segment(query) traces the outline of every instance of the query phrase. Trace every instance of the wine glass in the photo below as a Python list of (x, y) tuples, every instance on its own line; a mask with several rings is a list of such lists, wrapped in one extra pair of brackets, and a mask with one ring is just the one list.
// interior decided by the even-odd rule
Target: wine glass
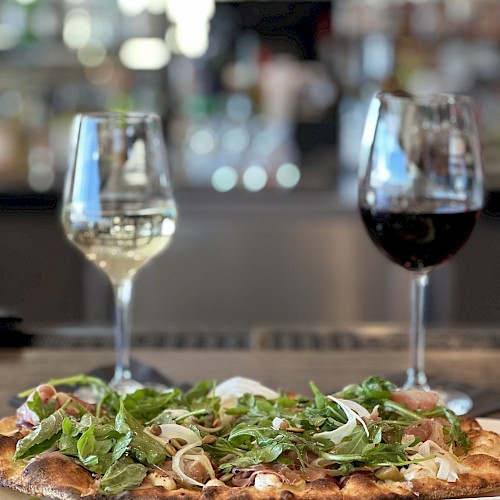
[(65, 182), (62, 216), (63, 225), (67, 236), (86, 257), (109, 277), (114, 292), (116, 315), (115, 338), (115, 372), (110, 384), (117, 391), (123, 393), (132, 392), (142, 386), (132, 378), (130, 367), (130, 350), (131, 334), (130, 311), (133, 278), (144, 264), (168, 246), (176, 229), (177, 211), (168, 174), (167, 156), (160, 118), (152, 113), (95, 112), (76, 115), (73, 121), (72, 143), (69, 166)]
[[(425, 342), (424, 313), (425, 291), (430, 271), (436, 266), (445, 263), (466, 243), (474, 227), (483, 204), (483, 180), (478, 133), (472, 103), (469, 96), (454, 94), (439, 94), (415, 96), (404, 93), (380, 92), (373, 97), (369, 107), (362, 139), (359, 175), (359, 207), (362, 219), (371, 239), (385, 256), (411, 273), (411, 303), (409, 341), (409, 365), (404, 389), (430, 389), (425, 371)], [(472, 399), (462, 392), (444, 388), (437, 388), (443, 404), (460, 414), (466, 413), (472, 406)]]

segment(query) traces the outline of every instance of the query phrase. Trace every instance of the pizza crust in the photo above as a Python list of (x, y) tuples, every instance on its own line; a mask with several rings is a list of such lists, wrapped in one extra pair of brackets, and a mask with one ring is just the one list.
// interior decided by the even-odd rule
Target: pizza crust
[(492, 431), (480, 430), (475, 429), (468, 432), (467, 434), (470, 440), (470, 447), (468, 455), (486, 454), (494, 457), (500, 460), (500, 435)]
[(0, 419), (0, 434), (5, 435), (18, 431), (17, 425), (16, 424), (17, 418), (14, 416), (8, 416), (10, 417), (5, 417)]
[(29, 462), (20, 476), (20, 480), (24, 490), (29, 494), (50, 496), (59, 495), (61, 500), (69, 500), (94, 495), (95, 489), (93, 477), (88, 471), (74, 462), (68, 457), (58, 452), (52, 452), (40, 455)]
[(21, 476), (25, 468), (25, 464), (19, 461), (15, 462), (11, 459), (14, 454), (17, 440), (15, 437), (5, 436), (0, 433), (0, 484), (10, 487), (15, 487), (19, 485)]

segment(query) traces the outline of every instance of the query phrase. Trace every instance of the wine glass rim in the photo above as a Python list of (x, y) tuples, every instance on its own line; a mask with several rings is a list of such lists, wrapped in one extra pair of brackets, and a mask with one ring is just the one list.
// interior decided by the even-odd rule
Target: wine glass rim
[(90, 111), (78, 113), (77, 117), (86, 118), (90, 118), (100, 120), (121, 120), (126, 119), (145, 120), (152, 119), (152, 120), (160, 118), (158, 114), (153, 112), (129, 111)]
[(381, 91), (376, 93), (375, 97), (381, 101), (406, 102), (413, 102), (417, 104), (434, 103), (449, 103), (451, 104), (460, 102), (464, 103), (465, 102), (470, 103), (472, 99), (468, 94), (456, 92), (437, 92), (433, 93), (431, 92), (410, 94), (393, 92), (391, 91)]

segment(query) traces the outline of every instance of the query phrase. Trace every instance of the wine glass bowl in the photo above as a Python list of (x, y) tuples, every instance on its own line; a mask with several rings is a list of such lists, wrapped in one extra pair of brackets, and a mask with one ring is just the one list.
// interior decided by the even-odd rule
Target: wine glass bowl
[[(410, 318), (409, 363), (405, 388), (430, 389), (424, 367), (425, 336), (424, 315), (425, 290), (429, 274), (433, 268), (446, 262), (466, 243), (474, 227), (483, 204), (483, 180), (478, 133), (472, 102), (468, 96), (449, 94), (417, 96), (381, 92), (372, 99), (367, 115), (362, 142), (359, 176), (359, 207), (362, 220), (372, 241), (385, 256), (411, 273), (412, 281)], [(465, 394), (441, 389), (440, 393), (444, 402), (460, 413), (465, 413), (473, 403)]]
[(83, 254), (109, 277), (115, 294), (116, 314), (115, 347), (116, 356), (114, 376), (110, 384), (121, 392), (130, 392), (141, 386), (132, 377), (130, 370), (130, 305), (133, 279), (140, 268), (169, 245), (176, 229), (177, 211), (168, 174), (167, 154), (159, 116), (152, 113), (123, 113), (103, 112), (77, 115), (74, 119), (69, 167), (66, 177), (63, 202), (62, 221), (67, 236)]

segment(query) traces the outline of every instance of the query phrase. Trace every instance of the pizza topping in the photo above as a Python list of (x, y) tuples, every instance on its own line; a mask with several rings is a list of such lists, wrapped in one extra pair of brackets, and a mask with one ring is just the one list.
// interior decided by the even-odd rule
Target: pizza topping
[[(460, 421), (452, 412), (438, 405), (430, 406), (429, 399), (423, 396), (417, 405), (415, 397), (394, 399), (395, 386), (374, 376), (360, 384), (348, 386), (338, 393), (326, 395), (311, 383), (313, 398), (274, 391), (252, 380), (236, 377), (218, 385), (211, 381), (203, 381), (185, 393), (177, 388), (162, 393), (146, 388), (120, 397), (103, 382), (83, 377), (70, 379), (72, 383), (91, 383), (97, 396), (95, 405), (89, 405), (66, 393), (36, 391), (26, 404), (39, 418), (32, 431), (17, 443), (15, 459), (29, 458), (48, 450), (58, 450), (84, 467), (96, 477), (101, 494), (116, 494), (131, 488), (153, 485), (170, 490), (173, 486), (197, 489), (221, 483), (235, 487), (252, 486), (262, 491), (270, 489), (302, 489), (306, 483), (320, 479), (332, 481), (341, 486), (346, 484), (346, 478), (361, 474), (386, 480), (402, 480), (402, 475), (429, 474), (432, 467), (436, 468), (435, 476), (451, 482), (462, 471), (443, 449), (467, 448), (467, 440), (460, 428)], [(424, 470), (421, 464), (437, 463)], [(435, 443), (428, 448), (419, 446), (429, 442)]]
[(159, 437), (167, 441), (175, 439), (177, 440), (181, 440), (187, 444), (199, 443), (201, 440), (200, 434), (189, 428), (178, 424), (160, 424), (161, 434), (160, 432)]
[(280, 489), (283, 487), (283, 483), (277, 475), (273, 473), (258, 473), (255, 475), (254, 484), (255, 488), (260, 491), (266, 491), (276, 489)]
[(48, 416), (58, 409), (64, 406), (66, 415), (79, 416), (84, 411), (93, 411), (93, 405), (82, 400), (73, 394), (69, 393), (59, 392), (50, 384), (45, 384), (39, 386), (29, 394), (27, 400), (18, 409), (16, 413), (19, 424), (26, 427), (34, 427), (38, 425), (42, 419)]
[(142, 464), (134, 463), (132, 459), (125, 457), (112, 464), (103, 476), (99, 484), (99, 492), (106, 494), (116, 494), (120, 492), (134, 487), (140, 485), (147, 475), (147, 470)]
[(353, 410), (352, 408), (354, 408), (366, 417), (370, 415), (368, 411), (356, 402), (352, 401), (348, 402), (348, 401), (339, 399), (329, 395), (328, 398), (338, 404), (342, 408), (347, 418), (347, 422), (339, 427), (331, 431), (316, 433), (312, 436), (315, 438), (323, 438), (331, 440), (334, 444), (338, 444), (346, 437), (351, 435), (356, 427), (358, 422), (362, 425), (367, 437), (369, 433), (368, 429), (360, 414)]
[(426, 411), (431, 410), (439, 404), (440, 399), (439, 394), (433, 391), (425, 391), (413, 389), (403, 390), (393, 391), (391, 395), (392, 400), (398, 403), (403, 404), (411, 410), (421, 410)]
[[(297, 472), (292, 470), (286, 465), (279, 463), (261, 464), (242, 469), (237, 469), (231, 481), (233, 486), (243, 487), (260, 484), (262, 490), (268, 488), (270, 484), (280, 484), (279, 488), (285, 486), (292, 486), (296, 489), (304, 485), (306, 471)], [(315, 476), (313, 480), (325, 477), (324, 473), (321, 477)], [(269, 476), (274, 476), (273, 480)]]
[(173, 478), (169, 476), (158, 471), (152, 471), (147, 475), (141, 485), (142, 487), (159, 486), (167, 490), (172, 491), (177, 489), (177, 486)]
[(227, 397), (240, 397), (246, 394), (252, 394), (257, 396), (261, 396), (267, 399), (275, 399), (279, 397), (279, 393), (271, 389), (252, 379), (241, 377), (233, 377), (217, 385), (214, 391), (214, 395), (220, 398), (222, 403)]
[(282, 418), (278, 417), (275, 417), (272, 422), (272, 425), (273, 429), (277, 430), (282, 429), (286, 429), (290, 427), (288, 422)]
[(13, 458), (15, 460), (23, 458), (31, 458), (42, 452), (50, 450), (54, 444), (62, 428), (62, 425), (66, 415), (63, 408), (61, 408), (45, 419), (35, 428), (35, 430), (19, 441), (17, 442), (16, 451)]
[(202, 443), (200, 441), (188, 444), (180, 449), (174, 456), (172, 462), (172, 468), (183, 483), (203, 487), (206, 482), (210, 479), (215, 479), (215, 473), (211, 463), (203, 449), (199, 447)]
[(405, 478), (404, 477), (400, 470), (394, 465), (382, 467), (376, 470), (374, 474), (377, 479), (384, 480), (399, 481)]
[(222, 481), (218, 479), (211, 479), (205, 483), (204, 486), (205, 487), (215, 486), (216, 487), (226, 486), (226, 484)]
[(459, 463), (452, 453), (446, 451), (439, 446), (434, 442), (428, 440), (410, 449), (409, 452), (415, 452), (412, 456), (413, 459), (422, 459), (424, 460), (409, 465), (404, 473), (405, 480), (410, 480), (414, 478), (431, 476), (444, 481), (451, 482), (457, 481), (459, 474), (468, 472), (469, 468)]
[(238, 399), (246, 394), (250, 394), (263, 397), (267, 399), (275, 399), (279, 397), (279, 393), (262, 385), (262, 384), (254, 380), (242, 377), (233, 377), (218, 385), (215, 389), (213, 394), (220, 399), (220, 404), (222, 408), (234, 407)]
[[(42, 408), (53, 398), (56, 396), (57, 392), (53, 386), (48, 384), (44, 384), (39, 386), (31, 392), (27, 399), (17, 410), (16, 415), (20, 424), (26, 426), (35, 426), (39, 424), (41, 419), (40, 417), (43, 412)], [(52, 406), (52, 412), (55, 408), (55, 402)]]
[(444, 427), (441, 421), (431, 418), (433, 419), (422, 419), (411, 424), (405, 429), (404, 434), (406, 436), (411, 436), (414, 438), (418, 438), (422, 441), (432, 441), (442, 447), (446, 445), (446, 438), (444, 432)]

